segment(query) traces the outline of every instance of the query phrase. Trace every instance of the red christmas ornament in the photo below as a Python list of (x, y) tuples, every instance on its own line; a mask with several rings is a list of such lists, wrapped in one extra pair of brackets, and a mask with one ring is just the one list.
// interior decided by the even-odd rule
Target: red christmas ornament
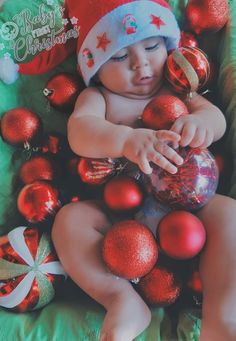
[(186, 115), (189, 113), (187, 108), (183, 101), (181, 101), (178, 97), (170, 95), (162, 95), (157, 97), (156, 97), (148, 103), (144, 109), (142, 116), (143, 123), (147, 127), (155, 130), (162, 129), (170, 129), (175, 120), (182, 115)]
[(20, 312), (24, 312), (41, 308), (51, 301), (55, 294), (56, 287), (62, 280), (62, 276), (66, 275), (59, 261), (48, 235), (44, 233), (39, 232), (39, 229), (35, 227), (31, 228), (21, 226), (14, 229), (6, 236), (0, 237), (0, 306)]
[(194, 294), (198, 295), (202, 295), (203, 291), (202, 285), (202, 281), (201, 280), (199, 271), (194, 271), (191, 275), (187, 282), (187, 286)]
[(183, 164), (179, 166), (177, 173), (171, 174), (152, 163), (153, 172), (149, 176), (151, 188), (157, 200), (163, 204), (169, 206), (173, 209), (195, 210), (205, 205), (215, 193), (218, 183), (218, 167), (212, 154), (207, 149), (193, 148), (185, 147), (187, 148), (180, 148), (178, 153), (184, 160)]
[(179, 93), (190, 93), (200, 90), (204, 85), (209, 77), (210, 69), (209, 63), (207, 57), (203, 51), (196, 47), (186, 46), (188, 47), (181, 47), (175, 50), (168, 56), (166, 64), (165, 72), (165, 76), (167, 80), (173, 89), (175, 91)]
[(69, 111), (73, 110), (75, 103), (79, 93), (83, 90), (84, 86), (81, 79), (79, 82), (78, 78), (73, 75), (66, 73), (61, 73), (54, 76), (47, 82), (46, 87), (43, 91), (44, 94), (47, 98), (52, 106), (57, 109), (61, 111)]
[(126, 221), (119, 222), (113, 225), (112, 229), (108, 231), (103, 241), (102, 254), (105, 263), (112, 273), (118, 276), (128, 279), (136, 279), (143, 276), (149, 272), (154, 266), (158, 256), (157, 244), (151, 231), (144, 225), (134, 220), (124, 220)]
[(8, 111), (2, 116), (1, 121), (1, 133), (3, 140), (10, 144), (14, 145), (23, 146), (28, 148), (30, 144), (31, 145), (35, 143), (41, 131), (41, 122), (39, 117), (33, 112), (26, 108), (20, 107)]
[(60, 203), (58, 199), (58, 193), (57, 189), (53, 187), (53, 186), (46, 182), (40, 181), (35, 182), (27, 185), (23, 187), (18, 196), (17, 205), (20, 212), (25, 218), (25, 219), (31, 223), (35, 223), (42, 222), (50, 216), (55, 215), (60, 206)]
[(185, 31), (181, 31), (180, 47), (184, 47), (188, 46), (193, 47), (198, 47), (198, 45), (199, 45), (197, 40), (194, 34), (190, 32)]
[(24, 184), (29, 184), (34, 182), (38, 180), (42, 180), (51, 181), (55, 180), (57, 176), (59, 176), (61, 172), (60, 171), (59, 165), (57, 165), (55, 161), (53, 161), (47, 157), (45, 156), (34, 156), (29, 160), (24, 163), (21, 167), (19, 171), (19, 176), (21, 180)]
[(143, 201), (144, 197), (143, 191), (139, 182), (135, 179), (128, 176), (118, 176), (113, 178), (107, 182), (104, 189), (104, 193), (103, 197), (106, 204), (111, 210), (118, 212), (124, 212), (136, 210), (140, 207)]
[(146, 275), (142, 277), (137, 285), (137, 289), (140, 294), (143, 298), (147, 304), (164, 307), (172, 304), (176, 301), (179, 296), (181, 292), (181, 286), (180, 282), (174, 273), (170, 270), (160, 265), (156, 264), (154, 268)]
[(39, 151), (45, 154), (50, 153), (48, 154), (52, 154), (56, 156), (60, 156), (64, 157), (65, 155), (69, 155), (69, 153), (72, 153), (67, 140), (66, 136), (57, 132), (49, 132), (51, 133), (45, 135), (42, 140), (41, 146), (39, 147)]
[(107, 181), (110, 176), (115, 174), (115, 173), (120, 167), (120, 165), (118, 161), (110, 158), (97, 159), (80, 157), (81, 158), (78, 163), (77, 167), (77, 171), (81, 178), (83, 182), (93, 185), (98, 185), (102, 184)]
[(187, 259), (191, 258), (195, 256), (200, 252), (204, 245), (206, 238), (206, 234), (205, 229), (201, 221), (197, 217), (190, 213), (185, 211), (175, 211), (169, 213), (161, 219), (157, 229), (157, 234), (159, 241), (161, 249), (170, 257), (176, 259)]
[(227, 0), (190, 0), (186, 8), (186, 16), (188, 23), (189, 27), (198, 34), (216, 32), (222, 28), (227, 23), (229, 16), (229, 9)]

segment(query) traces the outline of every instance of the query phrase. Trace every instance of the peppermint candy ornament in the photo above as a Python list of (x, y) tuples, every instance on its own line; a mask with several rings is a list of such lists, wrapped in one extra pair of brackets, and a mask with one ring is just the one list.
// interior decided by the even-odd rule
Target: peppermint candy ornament
[(20, 312), (24, 312), (41, 308), (50, 302), (53, 298), (55, 294), (55, 286), (61, 281), (62, 276), (66, 277), (66, 274), (62, 267), (52, 246), (49, 235), (45, 233), (40, 233), (36, 227), (32, 228), (22, 226), (16, 228), (6, 235), (0, 238), (0, 306)]

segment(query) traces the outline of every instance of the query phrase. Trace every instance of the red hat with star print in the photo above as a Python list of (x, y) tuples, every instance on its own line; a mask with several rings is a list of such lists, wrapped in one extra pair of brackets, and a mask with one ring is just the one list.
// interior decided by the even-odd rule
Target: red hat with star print
[(169, 5), (163, 0), (88, 0), (80, 2), (78, 17), (80, 24), (80, 33), (77, 46), (78, 65), (86, 85), (89, 85), (92, 78), (103, 64), (113, 55), (121, 49), (149, 37), (156, 36), (161, 36), (165, 38), (167, 50), (173, 49), (177, 47), (179, 42), (180, 34), (178, 25)]
[(64, 44), (57, 44), (49, 51), (45, 50), (37, 55), (33, 60), (27, 63), (15, 64), (10, 57), (9, 61), (11, 68), (14, 72), (10, 72), (9, 68), (0, 63), (0, 79), (9, 84), (17, 79), (17, 73), (35, 75), (43, 73), (50, 70), (61, 62), (76, 49), (78, 61), (78, 69), (82, 76), (86, 85), (88, 86), (92, 78), (103, 64), (113, 55), (121, 49), (149, 37), (156, 36), (161, 36), (165, 38), (167, 50), (173, 49), (178, 47), (180, 36), (179, 27), (170, 7), (166, 1), (162, 0), (82, 0), (78, 1), (72, 0), (65, 0), (66, 16), (69, 18), (77, 18), (76, 24), (79, 29), (79, 34), (77, 39), (70, 39)]

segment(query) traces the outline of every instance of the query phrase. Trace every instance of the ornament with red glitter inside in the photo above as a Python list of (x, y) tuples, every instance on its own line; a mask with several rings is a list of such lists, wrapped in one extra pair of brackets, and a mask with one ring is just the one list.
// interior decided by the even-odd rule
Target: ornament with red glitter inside
[(172, 89), (178, 93), (183, 93), (190, 94), (199, 90), (204, 86), (207, 81), (209, 77), (210, 71), (210, 67), (209, 62), (205, 53), (200, 49), (196, 47), (186, 46), (185, 47), (181, 47), (173, 51), (168, 57), (166, 63), (165, 72), (165, 76)]
[(229, 8), (227, 0), (190, 0), (187, 5), (185, 13), (189, 28), (198, 34), (207, 33), (214, 33), (224, 27), (227, 22), (229, 18)]
[(190, 46), (193, 47), (198, 47), (198, 45), (199, 45), (196, 37), (193, 33), (186, 31), (181, 31), (180, 47)]
[(196, 210), (205, 205), (215, 193), (218, 183), (218, 167), (212, 154), (206, 149), (185, 147), (179, 149), (178, 153), (184, 160), (183, 164), (179, 166), (177, 173), (171, 174), (152, 163), (153, 170), (152, 174), (148, 176), (150, 180), (150, 186), (155, 197), (161, 203), (167, 205), (173, 209), (182, 209), (190, 211)]
[(61, 73), (54, 76), (48, 81), (44, 90), (42, 91), (47, 98), (52, 106), (60, 111), (69, 111), (69, 114), (73, 109), (78, 95), (83, 89), (85, 87), (81, 80), (73, 75), (66, 73)]
[(113, 225), (104, 238), (102, 249), (103, 260), (111, 272), (117, 276), (132, 280), (142, 277), (152, 269), (156, 262), (158, 255), (158, 250), (156, 241), (151, 231), (144, 225), (134, 220), (124, 220)]
[(19, 312), (24, 312), (41, 308), (50, 302), (53, 298), (55, 294), (55, 290), (58, 285), (66, 275), (58, 259), (48, 234), (40, 232), (37, 227), (30, 228), (21, 226), (14, 229), (5, 236), (0, 237), (0, 306)]
[(36, 143), (38, 139), (41, 132), (42, 125), (39, 116), (32, 111), (26, 108), (22, 107), (18, 107), (5, 112), (1, 119), (1, 135), (4, 141), (12, 145), (28, 148)]
[(179, 296), (181, 292), (181, 284), (178, 278), (175, 273), (171, 270), (157, 263), (153, 269), (146, 275), (142, 277), (137, 285), (137, 290), (143, 298), (146, 303), (155, 306), (163, 307), (168, 306), (172, 304), (176, 301)]
[(175, 96), (171, 95), (161, 95), (152, 99), (145, 107), (142, 116), (142, 120), (145, 126), (149, 128), (154, 130), (163, 129), (170, 129), (172, 125), (178, 117), (189, 114), (188, 108), (186, 107), (185, 103)]
[(38, 181), (27, 185), (22, 188), (18, 196), (17, 203), (18, 209), (25, 219), (31, 223), (36, 223), (41, 222), (50, 217), (55, 215), (61, 204), (58, 198), (58, 193), (57, 189), (50, 184), (44, 181)]

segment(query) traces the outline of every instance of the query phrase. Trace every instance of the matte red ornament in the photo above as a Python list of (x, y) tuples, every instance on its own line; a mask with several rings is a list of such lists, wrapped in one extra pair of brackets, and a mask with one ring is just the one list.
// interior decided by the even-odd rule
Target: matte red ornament
[(181, 292), (181, 284), (174, 272), (157, 263), (153, 269), (146, 275), (142, 277), (137, 285), (137, 290), (143, 298), (146, 303), (154, 306), (163, 307), (169, 306), (175, 302), (179, 296)]
[(61, 174), (59, 166), (56, 162), (49, 158), (45, 156), (35, 156), (25, 162), (21, 167), (19, 171), (19, 176), (21, 180), (24, 184), (29, 184), (34, 182), (35, 181), (40, 180), (53, 181)]
[(201, 89), (205, 84), (209, 77), (210, 69), (209, 62), (206, 55), (203, 51), (196, 47), (187, 46), (185, 47), (181, 47), (175, 50), (168, 56), (166, 64), (165, 72), (165, 76), (172, 89), (178, 93), (185, 93), (190, 94)]
[(54, 297), (57, 286), (66, 275), (58, 259), (48, 234), (40, 232), (37, 227), (30, 228), (21, 226), (16, 228), (9, 232), (6, 236), (0, 237), (0, 306), (9, 309), (19, 312), (24, 312), (41, 308), (50, 302)]
[(143, 201), (144, 197), (143, 191), (139, 182), (135, 179), (128, 176), (117, 176), (108, 181), (105, 185), (104, 192), (104, 201), (109, 208), (114, 211), (119, 212), (126, 212), (136, 210), (140, 207)]
[(25, 218), (25, 219), (31, 223), (36, 223), (41, 222), (50, 217), (55, 215), (60, 206), (60, 202), (58, 198), (58, 193), (57, 189), (50, 184), (46, 182), (42, 181), (38, 181), (27, 185), (23, 187), (18, 196), (17, 205), (20, 212)]
[(190, 46), (191, 47), (198, 47), (198, 45), (199, 45), (196, 37), (193, 33), (186, 31), (181, 31), (180, 47)]
[(47, 98), (52, 106), (57, 109), (61, 111), (69, 111), (73, 110), (78, 95), (83, 89), (85, 87), (81, 80), (73, 75), (66, 73), (61, 73), (54, 76), (48, 81), (44, 90), (42, 91)]
[(77, 171), (80, 176), (82, 181), (88, 184), (95, 185), (99, 185), (105, 183), (111, 175), (114, 175), (120, 168), (119, 162), (113, 159), (109, 158), (102, 158), (98, 159), (88, 158), (81, 157), (81, 158), (78, 163), (77, 167)]
[(176, 174), (171, 174), (154, 164), (152, 164), (153, 172), (149, 176), (151, 189), (154, 195), (159, 202), (168, 206), (174, 209), (182, 209), (192, 211), (198, 209), (206, 204), (211, 198), (214, 195), (218, 185), (218, 168), (215, 160), (212, 154), (206, 149), (184, 147), (186, 148), (180, 148), (178, 152), (184, 161), (182, 165), (178, 166), (178, 170)]
[(130, 280), (139, 278), (147, 274), (152, 269), (156, 262), (158, 255), (158, 250), (156, 241), (151, 231), (144, 225), (134, 220), (124, 220), (113, 225), (104, 238), (103, 242), (102, 251), (103, 258), (105, 263), (111, 272), (116, 275)]
[(31, 145), (35, 143), (41, 132), (41, 122), (39, 116), (30, 110), (22, 107), (18, 107), (8, 111), (4, 113), (1, 119), (1, 134), (4, 141), (10, 144), (27, 148)]
[(149, 102), (144, 109), (142, 116), (142, 119), (145, 126), (154, 130), (163, 129), (170, 129), (173, 124), (177, 118), (183, 115), (187, 115), (189, 113), (187, 108), (183, 101), (181, 101), (178, 97), (170, 95), (162, 95), (156, 97)]
[(224, 27), (227, 22), (229, 18), (229, 8), (227, 0), (190, 0), (187, 5), (185, 14), (186, 14), (187, 21), (189, 26), (194, 32), (198, 34), (209, 33), (214, 33)]
[(174, 211), (169, 213), (161, 219), (157, 229), (157, 235), (162, 251), (172, 258), (177, 259), (188, 259), (193, 257), (197, 255), (202, 249), (205, 243), (206, 239), (206, 234), (205, 229), (202, 223), (196, 216), (189, 212), (183, 211)]

